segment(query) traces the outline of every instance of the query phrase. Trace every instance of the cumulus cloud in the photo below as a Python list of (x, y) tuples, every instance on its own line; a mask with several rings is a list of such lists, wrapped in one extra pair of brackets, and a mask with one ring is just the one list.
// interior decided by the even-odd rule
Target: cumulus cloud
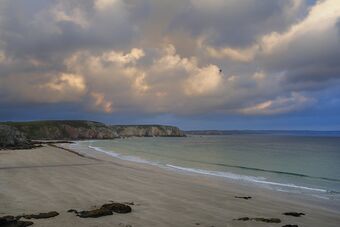
[(209, 66), (199, 69), (192, 75), (188, 78), (184, 86), (185, 86), (185, 90), (188, 95), (206, 95), (210, 93), (214, 93), (219, 90), (219, 86), (221, 85), (222, 81), (222, 77), (220, 71), (220, 70), (217, 66), (213, 65), (209, 65)]
[(181, 115), (212, 113), (254, 115), (274, 115), (300, 111), (317, 103), (319, 94), (339, 84), (340, 33), (339, 29), (340, 7), (337, 0), (323, 0), (309, 6), (305, 0), (247, 0), (243, 1), (231, 0), (185, 0), (181, 1), (131, 0), (127, 1), (115, 0), (75, 0), (37, 1), (33, 5), (21, 0), (5, 0), (0, 3), (0, 78), (1, 102), (36, 103), (76, 103), (87, 111), (96, 111), (109, 114), (116, 113), (162, 114), (167, 113)]
[(113, 109), (112, 102), (106, 100), (104, 94), (101, 93), (91, 92), (91, 96), (94, 100), (94, 104), (93, 102), (94, 108), (96, 108), (98, 111), (98, 108), (106, 113), (112, 113)]
[(2, 97), (3, 101), (35, 103), (47, 103), (70, 102), (76, 102), (81, 101), (82, 96), (86, 93), (86, 85), (84, 80), (82, 76), (73, 74), (65, 73), (55, 73), (57, 74), (48, 73), (46, 74), (18, 75), (12, 75), (5, 77), (0, 77), (0, 89), (5, 93)]

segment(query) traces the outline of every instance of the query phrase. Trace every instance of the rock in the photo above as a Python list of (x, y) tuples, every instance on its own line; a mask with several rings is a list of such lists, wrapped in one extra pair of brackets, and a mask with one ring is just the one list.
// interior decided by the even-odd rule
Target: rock
[(235, 219), (233, 220), (244, 221), (248, 221), (251, 219), (248, 217), (240, 217), (242, 218)]
[(24, 134), (14, 127), (13, 127), (6, 125), (0, 125), (0, 149), (30, 149), (34, 147), (30, 140), (28, 140), (26, 136)]
[(290, 224), (282, 226), (283, 227), (298, 227), (298, 225), (293, 225)]
[(125, 204), (119, 203), (108, 203), (110, 204), (106, 204), (102, 205), (101, 209), (107, 209), (113, 212), (118, 213), (130, 213), (132, 210), (130, 206)]
[(304, 213), (294, 212), (287, 212), (283, 213), (283, 215), (290, 216), (299, 217), (305, 215)]
[(255, 221), (259, 222), (272, 223), (281, 223), (281, 220), (277, 218), (254, 218), (244, 217), (240, 217), (242, 218), (235, 219), (233, 220), (244, 221)]
[(248, 196), (235, 196), (235, 198), (243, 199), (248, 200), (253, 198), (249, 196)]
[(72, 212), (78, 214), (76, 215), (82, 218), (96, 218), (104, 216), (112, 215), (114, 211), (114, 213), (119, 213), (121, 214), (126, 213), (130, 213), (132, 210), (130, 206), (122, 203), (117, 203), (113, 202), (111, 203), (105, 204), (100, 207), (99, 209), (95, 209), (87, 211), (81, 211), (79, 212), (73, 209), (68, 210), (68, 212)]
[(186, 136), (183, 132), (176, 127), (159, 125), (125, 125), (109, 126), (99, 122), (76, 120), (65, 120), (61, 121), (45, 121), (23, 122), (5, 122), (1, 124), (16, 128), (30, 139), (35, 140), (70, 140), (93, 139), (110, 139), (135, 136), (143, 137), (166, 136)]
[(44, 213), (34, 214), (26, 215), (21, 216), (26, 219), (45, 219), (54, 217), (59, 215), (59, 213), (55, 211), (50, 211), (52, 212)]
[(281, 220), (277, 218), (252, 218), (252, 220), (260, 222), (271, 223), (281, 223)]
[(68, 140), (91, 139), (111, 139), (119, 137), (114, 131), (104, 124), (102, 123), (91, 121), (69, 120), (64, 120), (62, 121), (45, 121), (23, 122), (6, 122), (5, 124), (16, 128), (20, 131), (24, 133), (29, 139), (36, 140)]
[(185, 136), (184, 132), (183, 132), (178, 128), (173, 126), (155, 125), (114, 125), (116, 126), (111, 126), (111, 129), (115, 131), (120, 137), (181, 137)]
[(113, 213), (113, 212), (107, 209), (105, 209), (99, 208), (101, 209), (97, 209), (86, 211), (77, 212), (77, 216), (81, 217), (82, 218), (96, 218), (104, 216), (112, 215)]
[(70, 209), (66, 212), (72, 213), (76, 213), (77, 215), (78, 211), (74, 209)]
[(19, 220), (20, 218), (12, 216), (3, 216), (5, 217), (0, 217), (0, 226), (3, 227), (24, 227), (29, 226), (34, 224), (33, 222), (29, 221), (21, 221)]

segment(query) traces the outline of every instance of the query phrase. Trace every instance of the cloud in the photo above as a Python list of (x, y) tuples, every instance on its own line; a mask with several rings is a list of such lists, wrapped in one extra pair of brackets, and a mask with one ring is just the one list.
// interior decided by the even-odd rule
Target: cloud
[(214, 58), (221, 58), (221, 59), (225, 58), (236, 61), (243, 62), (250, 62), (254, 59), (256, 51), (258, 50), (257, 46), (255, 46), (248, 48), (241, 49), (235, 48), (226, 47), (219, 49), (209, 46), (201, 46), (206, 49), (204, 50), (208, 53), (207, 54)]
[(185, 84), (185, 90), (186, 94), (191, 95), (207, 95), (207, 94), (216, 92), (219, 88), (219, 84), (220, 86), (222, 81), (222, 77), (220, 71), (220, 70), (217, 66), (213, 65), (209, 65), (209, 66), (199, 69), (192, 75), (188, 78)]
[(101, 10), (107, 10), (112, 7), (116, 5), (114, 4), (119, 4), (120, 2), (120, 0), (95, 0), (95, 5), (96, 9)]
[(134, 48), (133, 48), (130, 53), (124, 54), (122, 52), (118, 52), (112, 51), (108, 53), (105, 53), (103, 57), (106, 61), (122, 64), (134, 63), (145, 55), (144, 51), (142, 49)]
[(4, 93), (2, 100), (7, 102), (30, 103), (47, 103), (70, 102), (80, 102), (83, 96), (86, 92), (86, 85), (82, 76), (68, 73), (55, 73), (57, 74), (49, 73), (45, 74), (17, 75), (12, 75), (5, 77), (0, 77), (0, 88)]
[(64, 0), (27, 2), (22, 0), (5, 0), (0, 3), (0, 102), (54, 104), (73, 103), (87, 111), (110, 114), (123, 113), (146, 115), (151, 114), (195, 115), (210, 113), (230, 115), (234, 114), (249, 115), (274, 115), (301, 111), (314, 105), (324, 93), (339, 85), (340, 34), (339, 29), (340, 8), (337, 0), (322, 0), (311, 6), (305, 0), (247, 0), (243, 1), (231, 0), (176, 0), (172, 1), (138, 0)]
[(232, 48), (238, 48), (246, 46), (257, 40), (257, 38), (273, 30), (278, 32), (286, 30), (291, 24), (297, 21), (300, 16), (304, 13), (306, 7), (304, 0), (280, 0), (274, 1), (266, 0), (262, 1), (252, 0), (245, 0), (241, 2), (236, 0), (227, 0), (223, 1), (219, 0), (208, 1), (200, 0), (192, 0), (187, 8), (177, 17), (176, 24), (183, 27), (189, 31), (195, 36), (204, 37), (207, 39), (209, 45), (220, 47), (226, 45)]
[(93, 92), (90, 94), (94, 100), (94, 108), (98, 108), (106, 113), (112, 113), (113, 111), (113, 106), (112, 102), (106, 100), (104, 94), (100, 93)]
[(83, 93), (85, 91), (86, 87), (83, 77), (79, 75), (69, 74), (63, 73), (58, 77), (53, 79), (53, 81), (47, 83), (41, 86), (44, 88), (45, 87), (48, 89), (57, 91), (63, 93), (71, 89), (75, 92)]
[(254, 105), (249, 107), (243, 108), (239, 110), (241, 114), (242, 113), (248, 115), (267, 115), (282, 114), (294, 111), (305, 108), (307, 106), (313, 103), (314, 100), (297, 93), (292, 93), (291, 96), (287, 97), (279, 97), (273, 100), (268, 100)]

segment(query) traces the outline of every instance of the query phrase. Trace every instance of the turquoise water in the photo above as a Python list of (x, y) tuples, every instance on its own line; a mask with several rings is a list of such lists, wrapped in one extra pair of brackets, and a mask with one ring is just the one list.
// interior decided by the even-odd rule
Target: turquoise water
[(326, 199), (340, 199), (340, 137), (276, 135), (226, 135), (224, 136), (192, 136), (180, 138), (131, 138), (123, 139), (79, 142), (78, 145), (93, 148), (93, 152), (105, 152), (115, 157), (132, 161), (146, 163), (182, 172), (189, 172), (219, 177), (245, 184), (251, 184), (276, 190), (307, 194)]

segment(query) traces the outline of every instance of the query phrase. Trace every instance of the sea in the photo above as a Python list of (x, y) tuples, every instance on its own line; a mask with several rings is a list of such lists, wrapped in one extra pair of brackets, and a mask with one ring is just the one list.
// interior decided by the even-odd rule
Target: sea
[(340, 200), (340, 135), (334, 134), (291, 134), (265, 133), (267, 134), (241, 134), (219, 135), (190, 135), (186, 137), (138, 137), (107, 140), (77, 141), (73, 146), (88, 147), (94, 152), (103, 152), (115, 158), (156, 166), (185, 174), (200, 174), (208, 176), (221, 178), (230, 181), (237, 181), (238, 183), (292, 193), (297, 193), (329, 200)]

